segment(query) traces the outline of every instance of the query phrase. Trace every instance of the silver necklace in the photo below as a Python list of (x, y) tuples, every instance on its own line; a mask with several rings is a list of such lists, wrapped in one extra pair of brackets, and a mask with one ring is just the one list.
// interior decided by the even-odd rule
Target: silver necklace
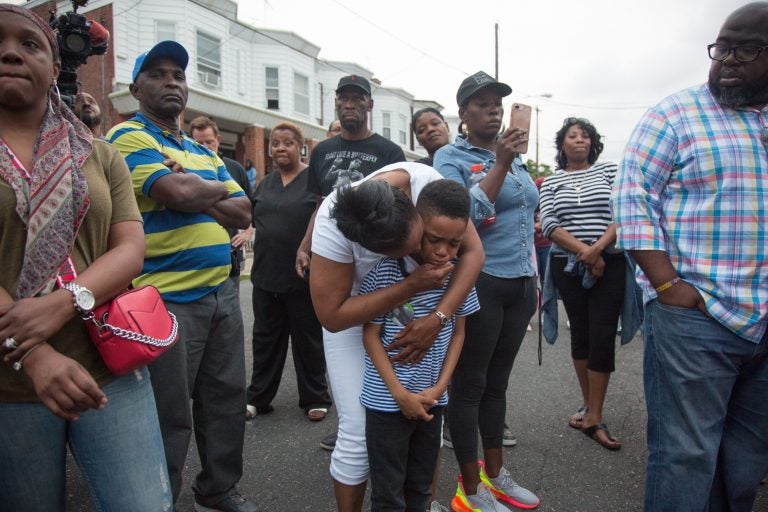
[(581, 192), (582, 186), (588, 174), (586, 168), (582, 177), (578, 181), (578, 183), (574, 184), (574, 180), (572, 174), (574, 172), (580, 172), (581, 170), (568, 171), (568, 175), (569, 183), (575, 191), (577, 195), (577, 204), (581, 206)]

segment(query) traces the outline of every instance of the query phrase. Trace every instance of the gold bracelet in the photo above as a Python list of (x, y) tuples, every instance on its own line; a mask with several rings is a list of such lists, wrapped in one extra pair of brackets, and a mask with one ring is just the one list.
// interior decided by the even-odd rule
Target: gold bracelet
[(12, 365), (13, 370), (17, 371), (17, 372), (21, 370), (23, 366), (24, 359), (28, 357), (33, 351), (40, 347), (44, 343), (39, 343), (31, 348), (26, 352), (22, 356), (19, 360), (14, 362)]
[(666, 282), (659, 286), (655, 288), (655, 290), (657, 294), (665, 291), (677, 284), (681, 281), (681, 278), (678, 276), (671, 280)]

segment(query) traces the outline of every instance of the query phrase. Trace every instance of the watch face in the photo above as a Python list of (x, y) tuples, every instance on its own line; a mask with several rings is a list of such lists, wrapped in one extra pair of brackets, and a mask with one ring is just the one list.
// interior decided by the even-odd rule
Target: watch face
[(95, 305), (95, 298), (89, 290), (85, 289), (81, 289), (76, 293), (75, 298), (76, 302), (79, 308), (85, 311), (91, 311)]

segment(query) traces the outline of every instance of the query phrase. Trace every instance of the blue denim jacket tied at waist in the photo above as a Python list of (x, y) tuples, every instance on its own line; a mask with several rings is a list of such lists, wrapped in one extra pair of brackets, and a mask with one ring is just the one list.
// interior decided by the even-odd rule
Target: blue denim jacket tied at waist
[[(636, 264), (629, 254), (623, 252), (626, 263), (625, 278), (625, 289), (621, 314), (621, 344), (623, 345), (631, 341), (642, 325), (644, 317), (642, 291), (635, 281), (635, 272)], [(543, 336), (549, 344), (554, 344), (558, 336), (558, 315), (557, 290), (551, 275), (551, 265), (547, 265), (545, 273), (542, 306), (543, 323), (542, 328)], [(568, 259), (565, 271), (576, 272), (571, 275), (583, 275), (582, 286), (587, 289), (591, 288), (596, 282), (596, 278), (583, 265), (576, 261), (576, 255), (553, 243), (549, 255), (558, 254), (566, 255)]]

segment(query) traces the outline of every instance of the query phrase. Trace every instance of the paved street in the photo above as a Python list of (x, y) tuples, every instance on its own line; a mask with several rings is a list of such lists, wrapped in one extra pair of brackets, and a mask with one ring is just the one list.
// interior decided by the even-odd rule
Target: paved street
[[(537, 325), (527, 336), (513, 371), (508, 394), (508, 419), (519, 445), (505, 450), (505, 460), (516, 481), (534, 491), (543, 500), (538, 510), (549, 512), (620, 512), (641, 510), (645, 459), (645, 413), (642, 389), (642, 342), (639, 338), (617, 351), (617, 368), (610, 385), (604, 418), (613, 432), (625, 444), (620, 452), (609, 452), (566, 424), (568, 417), (580, 404), (580, 393), (571, 367), (567, 328), (561, 314), (560, 339), (554, 347), (544, 345), (542, 366), (537, 363)], [(330, 453), (318, 448), (319, 440), (335, 428), (335, 409), (324, 422), (310, 423), (298, 407), (294, 373), (290, 353), (281, 388), (274, 402), (275, 412), (248, 423), (246, 430), (245, 474), (238, 488), (247, 496), (257, 499), (271, 512), (335, 511), (328, 468)], [(448, 506), (455, 490), (457, 467), (452, 450), (443, 447), (439, 500)], [(75, 469), (70, 469), (69, 511), (91, 510), (82, 480)], [(184, 489), (177, 506), (178, 512), (192, 512), (193, 498), (189, 486), (200, 465), (193, 446), (187, 464)], [(244, 281), (240, 292), (246, 324), (246, 357), (250, 366), (250, 331), (252, 320), (249, 282)], [(762, 488), (754, 511), (768, 511), (768, 489)]]

